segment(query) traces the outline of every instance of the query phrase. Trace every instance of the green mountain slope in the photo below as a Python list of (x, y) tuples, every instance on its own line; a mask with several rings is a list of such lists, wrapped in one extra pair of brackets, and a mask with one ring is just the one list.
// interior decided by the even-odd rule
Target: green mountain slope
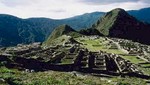
[(104, 35), (108, 36), (109, 35), (109, 31), (113, 26), (115, 23), (117, 19), (117, 16), (118, 18), (121, 14), (121, 16), (126, 17), (127, 13), (122, 9), (121, 9), (117, 8), (119, 9), (115, 9), (107, 13), (105, 14), (107, 15), (105, 15), (96, 22), (93, 26), (95, 28)]
[[(34, 42), (42, 42), (46, 40), (49, 36), (53, 30), (55, 28), (60, 25), (65, 24), (67, 24), (73, 28), (73, 29), (78, 30), (85, 28), (87, 28), (91, 27), (98, 19), (99, 21), (94, 25), (99, 24), (100, 21), (100, 17), (101, 17), (106, 13), (102, 12), (94, 12), (92, 13), (88, 13), (81, 15), (65, 19), (55, 20), (57, 19), (41, 18), (35, 18), (23, 19), (13, 16), (4, 14), (0, 14), (0, 46), (12, 46), (16, 45), (20, 43), (26, 43), (26, 44)], [(150, 19), (149, 12), (150, 8), (144, 8), (144, 9), (128, 11), (127, 12), (131, 15), (135, 17), (139, 20), (143, 22), (148, 22), (148, 24)], [(106, 19), (104, 23), (103, 21), (104, 24), (101, 24), (100, 28), (109, 28), (109, 26), (111, 27), (115, 19), (111, 19), (111, 18), (115, 18), (114, 12), (114, 17), (111, 17), (111, 15), (107, 16), (107, 19), (105, 18)], [(104, 35), (108, 35), (108, 29), (102, 29), (99, 31), (103, 31)], [(88, 29), (86, 33), (91, 33)], [(94, 30), (89, 29), (92, 31)], [(105, 23), (106, 21), (107, 23), (107, 24)], [(107, 21), (108, 19), (108, 23)], [(83, 33), (83, 30), (82, 31)], [(84, 31), (85, 33), (85, 30)]]
[(24, 43), (26, 44), (34, 42), (42, 42), (46, 40), (49, 36), (53, 30), (55, 28), (60, 25), (65, 24), (67, 24), (74, 28), (74, 29), (79, 30), (83, 28), (86, 28), (91, 27), (92, 24), (96, 22), (103, 13), (95, 12), (93, 13), (88, 13), (81, 15), (65, 19), (58, 20), (46, 18), (35, 18), (23, 19), (13, 16), (4, 14), (0, 14), (0, 46), (12, 46), (16, 45), (20, 43)]
[[(61, 40), (63, 40), (62, 38), (58, 38), (64, 35), (67, 35), (67, 38), (68, 36), (71, 36), (71, 37), (78, 37), (82, 35), (73, 29), (70, 26), (67, 25), (65, 25), (66, 24), (62, 25), (54, 29), (54, 31), (51, 34), (48, 39), (44, 42), (45, 45), (50, 45), (51, 43), (55, 42), (56, 39), (57, 39), (57, 41), (59, 41), (59, 39), (60, 39), (60, 42), (61, 42)], [(62, 37), (65, 38), (65, 37)], [(65, 39), (64, 40), (65, 40)]]
[(28, 22), (24, 20), (14, 16), (8, 15), (0, 15), (0, 45), (3, 46), (11, 46), (15, 45), (19, 43), (27, 43), (38, 42), (44, 40), (44, 36), (43, 38), (42, 35), (43, 37), (42, 30), (34, 28), (31, 23)]
[(93, 25), (93, 28), (97, 29), (98, 31), (106, 36), (113, 37), (128, 39), (139, 42), (146, 44), (150, 44), (150, 38), (146, 36), (149, 36), (150, 30), (150, 25), (145, 23), (141, 22), (132, 16), (128, 14), (125, 10), (117, 8), (118, 9), (115, 9), (107, 13), (100, 19)]

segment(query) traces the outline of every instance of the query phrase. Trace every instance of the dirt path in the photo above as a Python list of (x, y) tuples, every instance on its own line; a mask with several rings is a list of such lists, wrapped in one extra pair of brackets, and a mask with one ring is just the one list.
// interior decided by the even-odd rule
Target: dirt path
[(112, 39), (107, 39), (110, 41), (114, 43), (115, 45), (116, 43), (117, 48), (122, 51), (126, 54), (130, 53), (126, 50), (122, 48), (121, 47), (118, 42), (113, 41)]
[[(121, 47), (118, 42), (114, 42), (113, 40), (109, 39), (108, 40), (113, 42), (114, 43), (115, 43), (119, 50), (120, 50), (127, 54), (130, 53), (128, 51), (122, 48)], [(142, 57), (138, 55), (137, 56), (137, 57), (147, 62), (150, 62), (148, 60), (143, 57)], [(144, 53), (147, 54), (147, 52)]]

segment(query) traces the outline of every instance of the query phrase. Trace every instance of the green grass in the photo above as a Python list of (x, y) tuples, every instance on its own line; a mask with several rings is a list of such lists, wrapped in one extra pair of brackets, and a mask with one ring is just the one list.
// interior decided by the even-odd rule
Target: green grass
[(10, 69), (3, 67), (1, 67), (0, 70), (0, 78), (5, 80), (4, 82), (0, 81), (0, 84), (6, 85), (10, 84), (11, 85), (111, 85), (113, 84), (106, 82), (108, 81), (103, 80), (102, 81), (100, 77), (99, 77), (89, 76), (91, 75), (83, 76), (76, 76), (73, 74), (69, 72), (68, 73), (66, 72), (49, 71), (41, 72), (37, 72), (29, 73), (21, 71), (16, 70), (14, 69)]
[(79, 43), (80, 42), (84, 44), (83, 47), (84, 47), (91, 51), (101, 51), (99, 50), (104, 51), (105, 51), (109, 53), (120, 54), (124, 54), (124, 52), (120, 51), (122, 50), (116, 49), (108, 49), (112, 46), (107, 45), (108, 43), (108, 41), (105, 41), (104, 38), (97, 39), (95, 40), (91, 40), (87, 38), (86, 38), (83, 40), (82, 41), (79, 37), (79, 39), (77, 39)]
[[(102, 79), (101, 77), (97, 77), (90, 75), (85, 75), (75, 76), (74, 73), (66, 72), (49, 71), (41, 72), (37, 72), (29, 73), (21, 71), (19, 71), (15, 69), (10, 69), (3, 67), (1, 67), (0, 70), (0, 78), (5, 80), (5, 82), (0, 81), (0, 85), (18, 85), (115, 85), (113, 84), (120, 85), (146, 85), (145, 81), (142, 79), (131, 77), (119, 78), (121, 77), (106, 78)], [(110, 81), (112, 82), (107, 82)]]
[(139, 64), (143, 67), (149, 67), (150, 69), (150, 63), (148, 64)]
[(107, 47), (104, 45), (103, 44), (105, 43), (100, 43), (100, 40), (99, 39), (93, 40), (86, 39), (84, 40), (78, 41), (86, 45), (82, 46), (86, 48), (87, 48), (91, 51), (98, 51), (103, 49)]
[(73, 61), (73, 59), (62, 59), (61, 64), (71, 64)]
[(135, 64), (137, 64), (141, 66), (138, 68), (144, 71), (144, 74), (149, 75), (150, 75), (150, 63), (148, 63), (145, 61), (141, 59), (137, 58), (137, 56), (122, 56), (122, 58), (123, 58), (130, 61), (131, 62)]
[(133, 63), (137, 64), (140, 63), (144, 63), (145, 61), (141, 59), (137, 58), (137, 56), (123, 56), (121, 57), (132, 62)]
[(109, 49), (105, 51), (109, 52), (108, 53), (121, 54), (126, 54), (120, 50), (116, 49)]
[(139, 78), (131, 77), (120, 78), (118, 77), (119, 78), (114, 78), (114, 82), (115, 81), (118, 83), (115, 85), (146, 85), (146, 82), (143, 80)]
[(143, 67), (139, 68), (143, 71), (144, 71), (144, 74), (149, 75), (150, 75), (150, 68), (141, 68)]

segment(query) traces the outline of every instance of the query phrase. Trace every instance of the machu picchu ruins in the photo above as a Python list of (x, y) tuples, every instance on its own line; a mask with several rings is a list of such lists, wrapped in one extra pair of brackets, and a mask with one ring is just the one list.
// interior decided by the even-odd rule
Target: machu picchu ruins
[[(56, 1), (49, 0), (45, 1), (38, 1), (34, 3), (37, 0), (31, 1), (23, 1), (16, 0), (12, 1), (2, 0), (0, 3), (1, 7), (1, 11), (6, 10), (0, 13), (10, 12), (15, 14), (26, 15), (30, 15), (30, 14), (40, 16), (39, 18), (33, 17), (25, 19), (6, 14), (0, 14), (0, 85), (150, 85), (150, 28), (150, 12), (150, 8), (146, 8), (137, 10), (132, 10), (132, 8), (136, 9), (149, 6), (148, 2), (147, 0), (121, 1), (110, 1), (108, 0), (104, 1), (100, 1), (101, 3), (97, 0), (93, 1), (87, 0), (80, 0)], [(68, 18), (60, 19), (45, 18), (43, 15), (50, 16), (64, 17), (63, 12), (70, 16), (74, 15), (77, 11), (79, 15), (84, 11), (89, 13)], [(115, 8), (108, 12), (99, 12), (98, 9), (109, 10), (106, 8)], [(116, 6), (126, 8), (126, 9), (119, 8), (113, 7)], [(28, 14), (28, 10), (33, 11), (29, 14)], [(110, 5), (105, 8), (102, 7), (108, 5)], [(97, 10), (97, 12), (93, 12), (92, 10)], [(16, 11), (16, 8), (21, 9)], [(28, 4), (28, 7), (24, 6)], [(84, 7), (80, 7), (81, 4)], [(52, 6), (57, 6), (56, 8)]]
[[(119, 42), (118, 43), (121, 47), (122, 48), (128, 51), (128, 54), (125, 55), (136, 55), (142, 58), (147, 59), (146, 57), (142, 57), (145, 55), (138, 52), (130, 53), (130, 51), (125, 48), (132, 49), (134, 50), (132, 51), (137, 51), (138, 47), (135, 49), (131, 47), (130, 48), (125, 45), (130, 44), (128, 43), (132, 44), (132, 42), (119, 39), (111, 38), (103, 38), (98, 36), (94, 36), (88, 37), (84, 36), (79, 39), (73, 42), (66, 42), (61, 45), (57, 45), (48, 47), (44, 47), (41, 43), (35, 43), (27, 45), (20, 44), (15, 47), (5, 48), (2, 52), (0, 56), (0, 61), (2, 62), (6, 61), (6, 67), (13, 68), (17, 68), (20, 70), (25, 70), (27, 69), (37, 71), (55, 70), (58, 71), (68, 71), (66, 72), (72, 71), (76, 71), (88, 73), (103, 74), (115, 76), (121, 76), (126, 75), (136, 77), (145, 78), (149, 78), (149, 75), (144, 74), (143, 70), (139, 69), (138, 65), (135, 64), (121, 57), (123, 54), (108, 53), (105, 51), (100, 50), (96, 51), (91, 51), (87, 48), (84, 47), (85, 43), (80, 42), (86, 40), (84, 39), (93, 40), (101, 40), (107, 44), (105, 49), (119, 49), (115, 42)], [(136, 45), (133, 47), (139, 46), (141, 45)]]

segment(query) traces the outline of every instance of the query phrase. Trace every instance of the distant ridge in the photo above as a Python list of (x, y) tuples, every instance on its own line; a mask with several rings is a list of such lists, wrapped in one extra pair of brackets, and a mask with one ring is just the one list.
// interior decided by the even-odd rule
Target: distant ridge
[[(88, 29), (89, 28), (105, 14), (104, 12), (95, 12), (91, 13), (86, 13), (82, 15), (80, 15), (73, 17), (65, 19), (55, 20), (57, 19), (41, 18), (36, 18), (22, 19), (11, 15), (5, 14), (0, 14), (0, 46), (14, 46), (20, 43), (28, 44), (34, 42), (42, 42), (46, 40), (54, 29), (55, 28), (63, 24), (66, 24), (70, 26), (74, 29), (78, 31), (82, 29), (87, 29), (89, 30), (83, 30), (81, 31), (87, 34), (88, 33), (93, 34), (94, 30), (97, 34), (97, 31), (95, 30)], [(145, 8), (138, 10), (134, 10), (128, 11), (128, 13), (136, 18), (141, 21), (145, 23), (150, 23), (150, 8)], [(88, 32), (91, 31), (93, 32)], [(111, 23), (110, 24), (111, 26)]]
[(97, 21), (104, 13), (100, 12), (95, 12), (91, 13), (88, 13), (81, 15), (65, 19), (58, 20), (46, 18), (35, 18), (23, 19), (10, 15), (4, 14), (0, 14), (0, 46), (4, 46), (5, 47), (10, 46), (14, 46), (21, 43), (28, 44), (34, 42), (42, 42), (46, 40), (48, 40), (47, 39), (53, 30), (55, 28), (63, 24), (67, 24), (74, 28), (75, 30), (79, 30), (85, 28), (91, 27), (91, 25)]
[(138, 10), (132, 10), (128, 11), (128, 13), (136, 18), (141, 21), (144, 22), (150, 23), (150, 7), (146, 8), (145, 8)]

